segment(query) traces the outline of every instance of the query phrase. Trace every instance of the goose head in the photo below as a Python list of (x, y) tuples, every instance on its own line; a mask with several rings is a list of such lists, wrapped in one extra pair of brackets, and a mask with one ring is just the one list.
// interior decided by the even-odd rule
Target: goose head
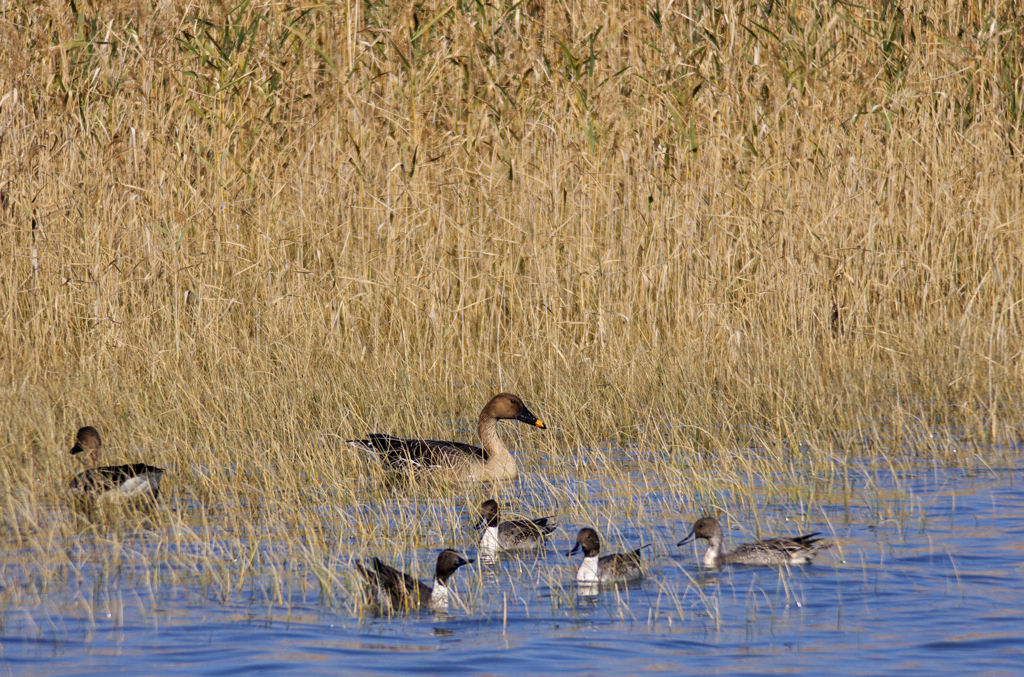
[(486, 404), (481, 413), (480, 420), (491, 419), (498, 419), (517, 420), (545, 430), (545, 424), (532, 413), (518, 396), (508, 393), (499, 393)]

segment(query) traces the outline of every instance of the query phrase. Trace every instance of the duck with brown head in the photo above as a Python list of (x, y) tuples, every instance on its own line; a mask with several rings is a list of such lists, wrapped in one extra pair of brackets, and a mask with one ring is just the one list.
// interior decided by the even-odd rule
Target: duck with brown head
[(552, 517), (544, 517), (528, 519), (499, 520), (499, 506), (496, 500), (491, 499), (483, 502), (480, 507), (481, 517), (475, 528), (484, 530), (479, 543), (479, 554), (486, 563), (492, 563), (499, 551), (520, 551), (542, 549), (545, 545), (547, 536), (555, 530), (557, 523)]
[(365, 439), (348, 441), (367, 450), (385, 465), (395, 469), (408, 469), (416, 472), (438, 474), (463, 480), (478, 481), (513, 480), (518, 474), (516, 462), (497, 434), (498, 420), (516, 420), (544, 430), (546, 425), (532, 413), (518, 396), (502, 392), (492, 398), (484, 407), (478, 419), (478, 431), (482, 447), (460, 442), (398, 438), (383, 434), (371, 434)]
[(578, 533), (575, 545), (566, 556), (573, 556), (582, 548), (584, 559), (577, 573), (576, 579), (578, 583), (591, 585), (599, 583), (623, 583), (644, 578), (641, 566), (642, 557), (641, 552), (647, 545), (626, 553), (616, 553), (600, 557), (601, 543), (597, 532), (591, 528), (581, 528)]
[(737, 564), (767, 566), (780, 566), (806, 564), (811, 562), (820, 550), (829, 548), (831, 543), (820, 538), (817, 532), (794, 537), (779, 537), (742, 544), (727, 552), (723, 551), (724, 536), (721, 526), (717, 520), (711, 517), (702, 517), (695, 522), (691, 531), (677, 546), (681, 546), (696, 540), (707, 540), (709, 545), (703, 557), (703, 566), (710, 568), (716, 568), (726, 564)]
[(81, 454), (87, 469), (72, 477), (68, 486), (77, 496), (103, 501), (117, 501), (138, 498), (157, 499), (159, 492), (159, 486), (164, 473), (164, 469), (140, 463), (111, 466), (100, 466), (102, 443), (99, 433), (94, 427), (89, 426), (78, 429), (73, 447), (69, 450), (71, 455)]
[(390, 611), (397, 612), (425, 608), (439, 611), (447, 609), (449, 602), (448, 580), (457, 569), (475, 561), (461, 557), (455, 550), (445, 549), (437, 557), (433, 585), (427, 585), (412, 577), (385, 564), (377, 556), (371, 559), (368, 567), (356, 562), (356, 569), (378, 594), (375, 606), (390, 607)]

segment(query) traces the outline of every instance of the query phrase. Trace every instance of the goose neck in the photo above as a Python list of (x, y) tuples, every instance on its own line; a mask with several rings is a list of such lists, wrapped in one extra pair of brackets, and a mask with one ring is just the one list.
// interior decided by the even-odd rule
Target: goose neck
[(479, 419), (478, 431), (483, 448), (488, 453), (488, 463), (503, 463), (512, 458), (504, 444), (497, 434), (497, 419), (492, 417), (482, 417)]

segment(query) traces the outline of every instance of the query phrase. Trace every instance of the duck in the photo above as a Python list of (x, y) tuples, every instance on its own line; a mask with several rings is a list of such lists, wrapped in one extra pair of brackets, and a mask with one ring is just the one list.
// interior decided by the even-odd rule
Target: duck
[(83, 459), (87, 467), (70, 479), (69, 486), (72, 492), (81, 498), (93, 499), (104, 502), (144, 498), (155, 501), (158, 497), (160, 484), (165, 471), (161, 468), (140, 463), (111, 466), (100, 466), (102, 442), (99, 432), (93, 426), (84, 426), (77, 431), (74, 444), (68, 453), (72, 455), (84, 454)]
[(718, 521), (710, 517), (704, 517), (697, 520), (687, 537), (677, 543), (680, 547), (697, 539), (704, 539), (710, 543), (703, 557), (703, 566), (710, 568), (716, 568), (726, 564), (736, 564), (774, 566), (799, 565), (811, 562), (820, 550), (829, 548), (832, 544), (819, 538), (820, 533), (816, 532), (790, 538), (786, 537), (773, 538), (742, 544), (727, 552), (723, 551), (723, 531)]
[(552, 517), (499, 521), (499, 505), (495, 499), (489, 499), (480, 504), (481, 517), (475, 528), (484, 530), (478, 546), (481, 557), (494, 558), (498, 551), (534, 550), (544, 547), (547, 536), (555, 530), (557, 524)]
[(546, 430), (545, 424), (532, 413), (518, 396), (508, 393), (498, 393), (483, 407), (478, 420), (478, 430), (482, 447), (464, 443), (449, 441), (406, 439), (375, 433), (362, 440), (350, 440), (349, 443), (368, 450), (381, 463), (394, 469), (407, 468), (411, 470), (447, 474), (466, 481), (498, 481), (515, 479), (518, 474), (517, 463), (497, 434), (498, 420), (515, 420)]
[(585, 556), (576, 576), (576, 582), (583, 584), (606, 583), (621, 583), (638, 580), (644, 577), (641, 567), (641, 551), (646, 545), (627, 553), (617, 553), (600, 557), (600, 538), (593, 528), (583, 528), (578, 531), (575, 545), (567, 556), (574, 556), (581, 548)]
[(448, 586), (448, 580), (458, 568), (473, 563), (474, 559), (465, 559), (453, 549), (445, 549), (438, 554), (432, 586), (425, 584), (409, 575), (383, 563), (379, 558), (373, 556), (368, 567), (356, 562), (356, 568), (370, 586), (376, 589), (381, 596), (389, 602), (392, 610), (411, 610), (425, 608), (436, 610), (444, 610), (448, 608), (450, 592)]

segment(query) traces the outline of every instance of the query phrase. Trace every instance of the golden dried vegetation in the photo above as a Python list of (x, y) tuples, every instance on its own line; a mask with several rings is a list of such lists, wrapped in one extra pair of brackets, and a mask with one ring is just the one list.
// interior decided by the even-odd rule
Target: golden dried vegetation
[[(0, 432), (3, 520), (17, 538), (71, 471), (64, 450), (78, 425), (97, 425), (118, 456), (168, 466), (181, 500), (244, 540), (265, 519), (300, 525), (316, 508), (337, 519), (366, 486), (346, 483), (361, 471), (340, 441), (372, 431), (474, 440), (466, 421), (498, 390), (516, 391), (553, 430), (515, 438), (521, 461), (524, 497), (561, 478), (606, 467), (599, 442), (639, 445), (641, 464), (685, 493), (730, 481), (742, 492), (751, 473), (830, 472), (853, 456), (951, 455), (1018, 438), (1022, 411), (1024, 25), (1011, 7), (997, 3), (703, 2), (336, 2), (305, 6), (248, 0), (232, 3), (6, 3), (0, 19)], [(348, 526), (367, 547), (381, 537), (356, 511)], [(566, 510), (587, 510), (561, 495)]]

